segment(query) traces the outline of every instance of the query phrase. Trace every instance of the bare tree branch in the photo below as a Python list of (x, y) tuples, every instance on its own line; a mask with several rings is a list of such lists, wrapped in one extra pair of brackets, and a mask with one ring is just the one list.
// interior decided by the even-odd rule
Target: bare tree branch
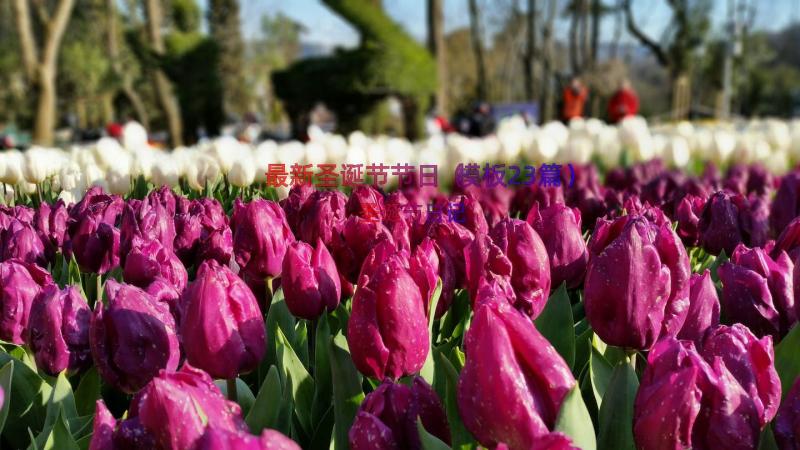
[(47, 23), (47, 29), (46, 40), (42, 58), (43, 65), (55, 67), (58, 52), (63, 36), (66, 30), (71, 13), (76, 0), (60, 0), (56, 9), (55, 15), (52, 20)]
[(35, 9), (37, 15), (40, 22), (44, 25), (48, 24), (50, 21), (50, 16), (42, 0), (33, 0), (32, 3)]
[(669, 59), (666, 53), (662, 47), (642, 31), (635, 22), (631, 5), (633, 0), (624, 0), (624, 6), (627, 25), (629, 32), (635, 36), (638, 40), (652, 52), (660, 64), (664, 66), (669, 66)]

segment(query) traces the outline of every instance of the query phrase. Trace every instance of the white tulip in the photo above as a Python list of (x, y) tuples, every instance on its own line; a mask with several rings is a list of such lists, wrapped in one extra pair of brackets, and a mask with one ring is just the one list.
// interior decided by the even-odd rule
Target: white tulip
[(143, 148), (149, 147), (148, 142), (148, 137), (146, 129), (139, 123), (135, 121), (129, 121), (123, 126), (122, 135), (122, 145), (129, 150), (137, 150)]
[(70, 162), (64, 165), (59, 172), (58, 179), (59, 187), (63, 190), (73, 190), (79, 188), (85, 188), (86, 184), (84, 174), (80, 166), (75, 162), (70, 161)]
[(678, 134), (667, 139), (666, 145), (664, 149), (664, 154), (666, 161), (676, 167), (682, 168), (687, 166), (690, 160), (691, 154), (688, 141), (683, 135)]
[(259, 183), (266, 183), (266, 173), (270, 164), (276, 163), (277, 144), (273, 141), (263, 141), (253, 152), (253, 162), (255, 166), (255, 181)]
[(219, 166), (224, 174), (227, 174), (230, 170), (236, 158), (240, 151), (240, 143), (234, 138), (230, 136), (223, 136), (214, 140), (211, 146), (211, 153), (216, 159)]
[(256, 167), (251, 157), (242, 155), (234, 162), (228, 175), (228, 179), (233, 186), (242, 187), (250, 186), (254, 182), (256, 175)]
[(726, 130), (718, 130), (713, 133), (712, 143), (711, 160), (719, 165), (724, 165), (728, 160), (736, 147), (736, 136)]
[(313, 165), (325, 163), (327, 161), (327, 157), (325, 147), (321, 143), (312, 141), (305, 144), (305, 162)]
[(15, 185), (23, 179), (23, 175), (22, 168), (24, 164), (24, 158), (21, 152), (17, 150), (11, 150), (4, 153), (5, 159), (5, 169), (2, 174), (3, 178), (0, 181), (6, 184)]
[(3, 196), (4, 204), (8, 205), (12, 203), (14, 200), (15, 195), (15, 191), (14, 186), (4, 184), (2, 188), (0, 188), (3, 192), (4, 198)]
[(197, 158), (188, 166), (186, 175), (187, 181), (192, 189), (199, 190), (205, 189), (206, 183), (213, 185), (218, 181), (221, 175), (221, 171), (219, 166), (215, 159), (207, 155), (202, 154), (198, 154)]
[(619, 164), (622, 147), (619, 137), (619, 133), (617, 127), (604, 127), (595, 138), (594, 144), (595, 148), (595, 153), (598, 154), (601, 160), (606, 167), (614, 167)]
[(110, 193), (120, 195), (124, 195), (130, 192), (132, 185), (129, 173), (120, 171), (116, 168), (111, 168), (106, 175), (106, 181)]
[(153, 183), (157, 186), (169, 186), (173, 187), (179, 185), (179, 170), (177, 165), (169, 155), (162, 155), (152, 167), (151, 177)]
[(23, 176), (26, 181), (30, 183), (37, 184), (41, 183), (47, 178), (49, 170), (49, 162), (51, 157), (48, 151), (42, 148), (36, 147), (32, 147), (25, 152), (24, 157), (24, 162), (22, 166)]

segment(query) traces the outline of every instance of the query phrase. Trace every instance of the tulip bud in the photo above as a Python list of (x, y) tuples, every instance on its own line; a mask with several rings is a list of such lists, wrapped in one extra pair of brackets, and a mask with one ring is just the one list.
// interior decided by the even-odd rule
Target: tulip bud
[(697, 343), (701, 343), (706, 331), (717, 326), (720, 320), (720, 306), (716, 288), (710, 276), (710, 272), (707, 268), (703, 274), (692, 274), (690, 280), (690, 293), (689, 308), (686, 319), (680, 331), (677, 336), (680, 339), (691, 340)]
[(38, 266), (19, 260), (13, 259), (0, 263), (0, 340), (17, 344), (23, 344), (28, 330), (30, 311), (34, 299), (40, 292), (43, 287), (54, 283), (49, 273)]
[(503, 442), (512, 450), (535, 448), (538, 440), (551, 432), (566, 395), (577, 384), (568, 366), (527, 317), (512, 308), (507, 302), (486, 300), (477, 305), (472, 323), (465, 338), (466, 363), (460, 375), (457, 391), (458, 408), (465, 426), (481, 445), (492, 448)]
[(236, 261), (242, 271), (256, 279), (274, 278), (281, 274), (281, 265), (288, 246), (294, 241), (294, 237), (286, 221), (285, 214), (277, 203), (261, 199), (254, 200), (244, 205), (238, 198), (235, 202), (231, 225), (233, 232), (234, 253)]
[(395, 379), (418, 372), (422, 367), (429, 351), (430, 342), (428, 324), (420, 291), (399, 258), (392, 258), (376, 270), (365, 285), (358, 287), (352, 301), (352, 310), (347, 329), (347, 339), (354, 364), (361, 373), (376, 379)]
[(409, 261), (409, 272), (419, 288), (422, 296), (425, 307), (425, 311), (429, 313), (435, 313), (439, 318), (447, 310), (447, 306), (437, 305), (436, 312), (430, 311), (430, 307), (439, 276), (439, 259), (434, 241), (426, 237), (414, 251)]
[(301, 447), (278, 431), (267, 429), (263, 430), (261, 436), (253, 436), (246, 432), (235, 432), (208, 426), (203, 435), (195, 443), (191, 450), (301, 450)]
[(363, 184), (355, 186), (345, 206), (345, 211), (348, 216), (355, 215), (365, 219), (382, 221), (385, 216), (384, 199), (382, 193), (372, 186)]
[(135, 238), (159, 241), (164, 248), (172, 251), (176, 233), (173, 216), (153, 198), (153, 202), (149, 198), (142, 201), (137, 207), (133, 207), (131, 203), (127, 204), (123, 213), (120, 231), (120, 259), (123, 266), (127, 255), (131, 252)]
[(96, 303), (90, 326), (90, 343), (92, 355), (98, 370), (105, 382), (127, 393), (134, 393), (143, 387), (162, 369), (171, 372), (177, 368), (180, 356), (179, 346), (174, 321), (166, 304), (155, 301), (150, 295), (138, 288), (109, 279), (105, 284), (105, 295), (108, 300), (105, 304)]
[(699, 228), (700, 216), (706, 203), (704, 198), (688, 195), (680, 201), (676, 210), (676, 220), (678, 224), (677, 233), (686, 246), (697, 246), (700, 239), (700, 230)]
[(786, 395), (778, 410), (774, 425), (774, 434), (779, 450), (794, 450), (800, 447), (800, 377), (794, 383), (790, 391)]
[(52, 206), (45, 202), (41, 203), (34, 216), (33, 224), (41, 239), (45, 247), (45, 251), (49, 260), (53, 259), (56, 253), (62, 249), (65, 240), (67, 227), (68, 213), (63, 201), (59, 200)]
[(621, 217), (612, 222), (599, 220), (589, 245), (591, 255), (586, 277), (584, 298), (587, 318), (598, 336), (605, 342), (611, 345), (635, 349), (649, 349), (660, 336), (675, 336), (683, 325), (689, 308), (689, 284), (690, 270), (688, 257), (676, 234), (667, 223), (656, 225), (642, 216), (631, 215)]
[(776, 414), (781, 398), (781, 385), (774, 363), (774, 353), (771, 336), (757, 339), (750, 330), (740, 324), (735, 324), (731, 326), (721, 326), (714, 328), (704, 340), (702, 351), (702, 356), (708, 361), (712, 361), (716, 358), (720, 359), (749, 396), (755, 406), (762, 427), (769, 423)]
[(241, 433), (245, 432), (246, 428), (239, 405), (225, 399), (208, 374), (185, 363), (179, 372), (162, 371), (131, 400), (130, 417), (138, 419), (145, 430), (154, 437), (158, 448), (166, 450), (180, 450), (189, 449), (203, 434), (206, 427)]
[(30, 224), (13, 219), (8, 227), (1, 232), (0, 252), (3, 260), (15, 258), (32, 264), (36, 264), (42, 267), (47, 267), (47, 258), (45, 252), (45, 247), (39, 235)]
[(290, 244), (283, 260), (281, 283), (287, 306), (292, 314), (298, 317), (310, 320), (316, 319), (326, 311), (333, 311), (338, 306), (341, 294), (341, 286), (337, 269), (333, 259), (322, 241), (318, 239), (316, 249), (301, 241)]
[(290, 190), (287, 197), (279, 202), (286, 215), (287, 222), (296, 237), (299, 239), (299, 227), (303, 217), (301, 211), (306, 201), (315, 191), (314, 185), (307, 183), (293, 185)]
[(699, 448), (752, 449), (757, 447), (761, 427), (758, 412), (751, 398), (727, 368), (721, 359), (716, 358), (710, 363), (703, 359), (690, 341), (679, 341), (669, 337), (658, 342), (649, 353), (647, 366), (638, 389), (634, 406), (634, 438), (639, 449), (684, 448)]
[(551, 282), (550, 287), (556, 288), (566, 281), (568, 289), (578, 287), (583, 281), (588, 261), (588, 254), (581, 230), (581, 215), (579, 210), (560, 204), (555, 204), (542, 208), (535, 204), (531, 209), (527, 217), (527, 221), (533, 228), (541, 239), (546, 249), (550, 265)]
[(459, 208), (463, 207), (463, 222), (461, 222), (466, 228), (476, 235), (483, 234), (487, 234), (489, 231), (489, 227), (482, 208), (480, 202), (473, 197), (468, 195), (459, 195), (450, 200), (450, 205), (455, 205)]
[(738, 244), (744, 242), (744, 232), (742, 220), (744, 212), (747, 208), (746, 200), (741, 194), (734, 194), (727, 191), (719, 191), (711, 196), (703, 209), (698, 226), (700, 234), (700, 244), (707, 251), (713, 254), (719, 254), (723, 249), (729, 255)]
[(53, 377), (65, 370), (75, 373), (91, 364), (91, 352), (89, 344), (89, 327), (91, 316), (90, 308), (75, 286), (71, 286), (61, 290), (55, 285), (48, 285), (43, 288), (33, 301), (29, 321), (29, 344), (34, 354), (37, 366)]
[(156, 448), (156, 443), (154, 437), (142, 427), (138, 417), (130, 418), (118, 422), (109, 411), (102, 400), (97, 400), (93, 426), (93, 432), (89, 448), (91, 450), (128, 450), (144, 448)]
[(480, 280), (485, 279), (491, 280), (501, 278), (510, 279), (512, 272), (512, 263), (499, 247), (495, 245), (491, 238), (486, 234), (481, 235), (476, 235), (474, 240), (465, 248), (464, 255), (467, 287), (474, 306), (476, 295), (479, 286)]
[(341, 233), (333, 237), (330, 244), (332, 254), (340, 271), (349, 282), (354, 283), (358, 280), (359, 270), (371, 249), (380, 241), (385, 240), (394, 243), (391, 233), (381, 222), (369, 220), (356, 216), (349, 216), (341, 226)]
[(347, 197), (339, 191), (315, 191), (304, 204), (300, 216), (299, 235), (301, 240), (308, 243), (316, 242), (319, 237), (326, 246), (330, 246), (334, 236), (346, 217), (345, 205), (347, 201)]
[(398, 449), (421, 450), (422, 446), (417, 429), (417, 420), (419, 419), (426, 431), (449, 444), (450, 440), (450, 431), (441, 402), (428, 384), (420, 376), (415, 376), (411, 387), (386, 380), (374, 391), (367, 395), (361, 405), (349, 432), (349, 441), (351, 450), (369, 450)]
[(182, 338), (191, 344), (184, 347), (188, 363), (203, 369), (216, 378), (231, 379), (242, 373), (247, 373), (256, 368), (265, 351), (266, 342), (263, 318), (256, 298), (246, 284), (229, 269), (212, 260), (207, 260), (200, 265), (194, 282), (190, 283), (185, 292), (181, 301), (181, 320), (180, 329)]
[(777, 339), (784, 335), (797, 320), (794, 298), (793, 273), (794, 267), (787, 254), (782, 251), (778, 258), (773, 260), (764, 249), (758, 248), (750, 249), (740, 244), (734, 251), (729, 262), (722, 264), (717, 270), (723, 285), (722, 294), (722, 302), (726, 316), (731, 321), (745, 324), (758, 336), (770, 335)]
[(178, 292), (182, 292), (188, 281), (188, 274), (180, 259), (170, 250), (162, 246), (160, 241), (155, 240), (145, 241), (138, 237), (134, 239), (133, 248), (128, 255), (124, 266), (123, 277), (126, 282), (145, 289), (157, 278), (161, 278), (173, 285)]
[(798, 256), (800, 256), (800, 217), (793, 220), (784, 228), (775, 242), (775, 244), (771, 254), (773, 258), (777, 258), (781, 251), (786, 251), (792, 261), (796, 261)]
[(232, 232), (228, 224), (228, 219), (220, 203), (214, 199), (204, 198), (192, 201), (183, 209), (177, 208), (175, 218), (175, 227), (176, 231), (175, 244), (175, 252), (186, 266), (201, 262), (207, 259), (214, 259), (224, 266), (230, 261), (233, 250)]
[(448, 259), (453, 268), (454, 278), (454, 286), (457, 288), (465, 287), (466, 275), (464, 252), (466, 248), (475, 237), (469, 230), (457, 223), (450, 221), (448, 222), (439, 222), (432, 225), (429, 230), (428, 235), (435, 241), (442, 251), (444, 257)]
[(770, 223), (774, 234), (776, 235), (782, 232), (789, 224), (794, 219), (800, 215), (800, 173), (796, 172), (790, 172), (783, 177), (772, 203), (770, 218)]

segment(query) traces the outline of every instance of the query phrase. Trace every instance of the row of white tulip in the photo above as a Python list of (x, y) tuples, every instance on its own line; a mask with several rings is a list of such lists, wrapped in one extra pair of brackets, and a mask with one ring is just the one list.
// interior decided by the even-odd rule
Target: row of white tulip
[[(177, 185), (182, 177), (194, 189), (203, 189), (207, 182), (214, 183), (225, 176), (231, 184), (241, 187), (264, 182), (269, 164), (285, 164), (287, 172), (295, 164), (345, 163), (352, 164), (436, 164), (440, 177), (451, 175), (458, 163), (479, 162), (518, 164), (522, 159), (534, 163), (585, 163), (598, 158), (606, 167), (618, 165), (623, 148), (628, 151), (630, 159), (640, 161), (659, 157), (676, 167), (685, 167), (694, 159), (709, 160), (721, 165), (734, 161), (745, 163), (759, 161), (776, 173), (785, 172), (792, 161), (800, 161), (800, 121), (752, 120), (748, 122), (692, 124), (688, 122), (651, 126), (642, 118), (629, 118), (617, 126), (608, 125), (596, 119), (574, 120), (568, 125), (553, 121), (542, 126), (527, 126), (519, 116), (501, 121), (494, 135), (478, 139), (456, 135), (436, 136), (414, 143), (404, 139), (384, 136), (369, 137), (359, 131), (346, 136), (314, 132), (307, 143), (266, 141), (254, 146), (240, 142), (230, 137), (222, 137), (170, 151), (154, 149), (148, 145), (144, 129), (134, 122), (125, 126), (122, 139), (103, 138), (89, 145), (73, 146), (67, 150), (33, 147), (23, 152), (12, 150), (0, 154), (0, 183), (5, 184), (3, 191), (7, 197), (16, 189), (29, 193), (35, 192), (38, 184), (48, 181), (67, 203), (78, 201), (89, 185), (100, 185), (112, 193), (125, 194), (132, 188), (131, 180), (141, 176), (157, 185)], [(284, 189), (279, 191), (280, 197), (288, 192)]]

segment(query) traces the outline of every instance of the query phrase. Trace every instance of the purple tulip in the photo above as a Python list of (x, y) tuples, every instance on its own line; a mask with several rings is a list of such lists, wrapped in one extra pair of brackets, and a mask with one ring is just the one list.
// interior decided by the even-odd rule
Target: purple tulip
[(287, 222), (297, 239), (300, 239), (299, 227), (303, 217), (301, 213), (303, 206), (307, 200), (315, 191), (314, 187), (311, 183), (294, 184), (289, 192), (287, 197), (279, 202), (280, 206), (284, 211), (286, 216)]
[(175, 252), (186, 266), (201, 262), (207, 259), (214, 259), (223, 265), (227, 265), (231, 258), (233, 251), (233, 240), (227, 217), (221, 205), (216, 199), (202, 198), (177, 208), (175, 219), (176, 238), (174, 242)]
[(357, 282), (358, 286), (366, 285), (380, 267), (384, 265), (391, 259), (397, 259), (400, 266), (410, 271), (410, 257), (409, 253), (403, 250), (398, 250), (392, 242), (388, 240), (381, 240), (370, 250), (361, 267)]
[(731, 373), (722, 359), (716, 358), (709, 363), (700, 356), (691, 341), (679, 341), (669, 337), (655, 344), (648, 357), (648, 365), (641, 380), (634, 404), (634, 436), (638, 449), (722, 449), (743, 450), (756, 448), (761, 428), (759, 414), (749, 394)]
[(552, 430), (564, 399), (576, 382), (568, 366), (546, 339), (537, 331), (530, 319), (512, 308), (507, 302), (486, 300), (477, 305), (472, 323), (465, 338), (466, 363), (460, 375), (457, 390), (458, 408), (465, 426), (481, 445), (491, 448), (503, 443), (513, 450), (534, 448), (536, 442)]
[(417, 429), (417, 420), (419, 419), (426, 431), (448, 444), (450, 443), (450, 431), (441, 402), (428, 384), (420, 376), (415, 376), (411, 387), (386, 380), (374, 391), (367, 395), (361, 405), (349, 432), (349, 441), (351, 450), (379, 450), (398, 449), (421, 450), (422, 447)]
[(84, 217), (88, 215), (94, 216), (99, 221), (115, 226), (123, 211), (125, 203), (120, 196), (105, 194), (100, 186), (92, 186), (84, 195), (81, 201), (71, 206), (69, 209), (68, 230), (71, 237), (74, 234), (73, 229), (80, 221)]
[(516, 219), (504, 219), (495, 225), (491, 232), (492, 239), (507, 257), (513, 268), (510, 279), (517, 297), (518, 308), (534, 319), (544, 308), (549, 296), (551, 284), (550, 271), (550, 263), (546, 248), (540, 237), (527, 222)]
[[(71, 218), (69, 228), (69, 239), (65, 245), (68, 254), (73, 254), (82, 271), (104, 274), (118, 266), (120, 261), (120, 230), (114, 226), (115, 214), (117, 209), (116, 202), (111, 200), (108, 202), (91, 204), (79, 218)], [(72, 209), (71, 215), (75, 212), (75, 208)]]
[(533, 205), (527, 217), (527, 221), (533, 228), (541, 239), (546, 249), (550, 265), (551, 287), (556, 288), (566, 281), (568, 288), (577, 288), (583, 281), (588, 261), (588, 254), (581, 230), (581, 215), (579, 210), (560, 204), (555, 204), (541, 209), (537, 205)]
[(352, 283), (357, 282), (360, 268), (371, 249), (379, 242), (386, 240), (394, 243), (391, 233), (381, 222), (364, 219), (358, 216), (349, 216), (341, 226), (341, 233), (334, 236), (330, 244), (330, 249), (339, 270), (346, 279)]
[(105, 295), (108, 300), (105, 304), (96, 303), (90, 326), (90, 343), (92, 355), (99, 373), (106, 383), (127, 393), (134, 393), (147, 384), (160, 370), (173, 371), (177, 368), (180, 356), (180, 352), (174, 319), (170, 314), (168, 305), (157, 301), (141, 289), (109, 279), (105, 285)]
[(352, 300), (352, 310), (347, 329), (347, 339), (354, 364), (360, 372), (370, 377), (381, 380), (386, 378), (395, 379), (418, 372), (422, 367), (429, 351), (430, 342), (427, 319), (422, 298), (419, 289), (400, 258), (390, 258), (386, 263), (377, 268), (365, 285), (359, 286)]
[(586, 315), (593, 329), (602, 340), (611, 345), (635, 349), (649, 349), (660, 336), (675, 336), (683, 325), (689, 308), (689, 286), (690, 270), (688, 256), (678, 237), (668, 224), (656, 225), (642, 216), (628, 215), (612, 221), (599, 220), (589, 245), (591, 255), (586, 277), (584, 296)]
[(49, 285), (44, 287), (32, 303), (29, 321), (29, 334), (28, 342), (34, 354), (37, 366), (52, 377), (67, 369), (71, 373), (76, 373), (91, 364), (91, 352), (89, 342), (89, 327), (91, 319), (91, 311), (86, 301), (74, 285), (61, 290), (55, 285)]
[(772, 204), (770, 219), (772, 230), (775, 235), (779, 234), (788, 226), (791, 221), (800, 215), (800, 172), (790, 172), (783, 177)]
[(700, 230), (699, 226), (700, 220), (700, 216), (706, 203), (704, 198), (691, 195), (687, 195), (679, 203), (676, 210), (676, 220), (678, 224), (677, 233), (686, 246), (697, 246), (700, 240)]
[(133, 248), (128, 255), (124, 266), (123, 277), (126, 282), (145, 289), (158, 278), (168, 281), (178, 292), (182, 292), (188, 281), (188, 274), (180, 259), (170, 250), (162, 246), (160, 241), (155, 240), (145, 241), (136, 237), (133, 244)]
[(384, 204), (385, 214), (382, 223), (389, 231), (398, 249), (410, 252), (412, 247), (412, 227), (422, 228), (416, 221), (419, 216), (418, 214), (416, 218), (414, 212), (410, 210), (409, 204), (404, 195), (400, 192), (395, 192), (386, 197)]
[(729, 262), (722, 264), (717, 271), (723, 284), (722, 295), (722, 302), (726, 316), (729, 320), (747, 325), (757, 336), (771, 335), (776, 340), (786, 333), (797, 320), (794, 298), (793, 274), (794, 266), (786, 253), (782, 251), (777, 259), (771, 258), (765, 249), (758, 248), (750, 249), (740, 244), (734, 251)]
[(778, 410), (774, 425), (774, 436), (780, 450), (796, 450), (800, 448), (800, 377), (795, 381), (790, 391), (786, 395)]
[(49, 261), (53, 260), (56, 253), (62, 250), (66, 236), (68, 212), (63, 201), (59, 199), (56, 203), (51, 206), (47, 202), (42, 202), (37, 209), (34, 217), (33, 224), (38, 234), (44, 245), (46, 254)]
[(154, 438), (141, 424), (138, 417), (117, 421), (107, 408), (102, 400), (97, 400), (93, 424), (93, 432), (88, 450), (131, 450), (147, 448), (152, 449), (156, 448), (156, 443)]
[(22, 345), (25, 341), (29, 323), (30, 310), (34, 299), (40, 292), (43, 287), (52, 284), (53, 280), (48, 272), (38, 266), (19, 260), (11, 260), (0, 262), (0, 340)]
[(332, 240), (343, 223), (346, 217), (346, 209), (347, 197), (340, 191), (314, 191), (304, 204), (300, 214), (299, 235), (301, 240), (308, 243), (315, 243), (320, 238), (326, 246), (330, 247)]
[(487, 234), (476, 235), (474, 240), (464, 249), (464, 257), (466, 272), (466, 280), (467, 286), (473, 305), (475, 304), (476, 294), (481, 280), (507, 279), (510, 284), (510, 279), (512, 272), (512, 263), (504, 253), (501, 248), (497, 246)]
[(172, 282), (160, 277), (156, 277), (150, 281), (144, 290), (157, 301), (167, 305), (171, 314), (175, 320), (176, 325), (180, 323), (180, 304), (181, 292), (178, 291)]
[(720, 326), (713, 329), (705, 339), (701, 353), (707, 361), (712, 361), (716, 358), (720, 359), (749, 396), (755, 406), (762, 427), (769, 423), (776, 414), (781, 398), (781, 385), (774, 363), (774, 352), (771, 337), (756, 338), (751, 331), (741, 324), (735, 324), (731, 326)]
[(774, 258), (778, 257), (779, 253), (783, 251), (787, 252), (792, 261), (797, 261), (798, 256), (800, 256), (800, 216), (791, 221), (782, 231), (775, 242), (775, 244), (771, 254)]
[(483, 186), (470, 185), (465, 190), (465, 194), (472, 197), (479, 202), (489, 228), (493, 227), (502, 220), (509, 217), (509, 212), (514, 192), (509, 188), (502, 185), (489, 187)]
[(170, 217), (174, 216), (177, 210), (177, 206), (180, 201), (186, 201), (187, 199), (174, 193), (170, 187), (163, 184), (162, 186), (154, 190), (150, 191), (146, 198), (151, 205), (157, 204), (164, 208)]
[(0, 236), (0, 253), (2, 260), (17, 259), (43, 267), (47, 266), (48, 259), (46, 255), (45, 246), (40, 236), (30, 224), (13, 219), (7, 228), (3, 230)]
[(436, 311), (430, 311), (431, 305), (439, 276), (439, 270), (440, 264), (435, 242), (429, 238), (425, 238), (415, 249), (409, 260), (409, 272), (419, 288), (425, 307), (425, 311), (429, 313), (434, 313), (436, 317), (441, 317), (447, 309), (449, 305), (437, 304)]
[(338, 307), (341, 294), (341, 286), (337, 269), (332, 257), (321, 240), (317, 240), (316, 249), (301, 241), (293, 243), (287, 249), (283, 264), (281, 283), (287, 307), (293, 315), (309, 320), (314, 320), (323, 314), (326, 310), (330, 312)]
[(454, 278), (454, 286), (457, 288), (465, 287), (466, 273), (464, 254), (465, 249), (475, 238), (474, 234), (460, 224), (451, 221), (435, 223), (429, 228), (428, 235), (435, 241), (442, 251), (444, 257), (448, 259), (453, 268)]
[(266, 348), (266, 339), (263, 319), (257, 300), (247, 285), (228, 268), (220, 265), (215, 260), (207, 260), (200, 265), (196, 278), (185, 290), (181, 303), (181, 319), (180, 330), (183, 340), (188, 343), (184, 348), (188, 362), (194, 366), (201, 368), (216, 378), (231, 379), (242, 373), (247, 373), (255, 369), (263, 356)]
[(684, 323), (677, 336), (680, 339), (690, 340), (696, 343), (701, 343), (706, 331), (718, 325), (720, 321), (720, 304), (715, 286), (711, 278), (710, 272), (707, 268), (703, 274), (692, 274), (690, 280), (690, 292), (689, 309)]
[(739, 243), (744, 242), (746, 237), (743, 221), (744, 216), (748, 207), (747, 200), (740, 194), (735, 194), (728, 191), (720, 191), (710, 196), (703, 209), (698, 226), (700, 235), (699, 243), (707, 251), (713, 254), (719, 254), (723, 249), (729, 255)]
[(482, 234), (487, 234), (489, 231), (489, 226), (484, 215), (480, 202), (473, 197), (468, 195), (458, 195), (449, 200), (450, 208), (459, 209), (463, 208), (463, 220), (462, 224), (475, 235)]
[(286, 221), (285, 214), (277, 203), (261, 199), (257, 199), (245, 204), (238, 199), (234, 202), (234, 210), (231, 225), (233, 231), (234, 253), (236, 261), (243, 272), (256, 279), (274, 278), (281, 274), (281, 267), (287, 247), (294, 241), (294, 237)]
[(384, 197), (382, 193), (375, 188), (369, 185), (362, 184), (356, 186), (351, 193), (345, 206), (347, 216), (355, 215), (365, 219), (382, 221), (385, 216)]
[(208, 426), (202, 436), (196, 440), (191, 450), (301, 450), (301, 447), (278, 431), (267, 429), (263, 430), (260, 436), (254, 436), (246, 432), (235, 432)]
[(137, 207), (127, 204), (123, 212), (120, 230), (120, 259), (123, 266), (127, 256), (130, 252), (136, 238), (147, 240), (155, 240), (160, 242), (163, 247), (172, 251), (176, 234), (174, 216), (153, 197), (152, 202), (150, 198), (146, 198)]
[(155, 439), (157, 448), (167, 450), (188, 450), (203, 434), (207, 427), (239, 433), (247, 432), (239, 405), (225, 399), (208, 374), (185, 363), (179, 372), (162, 371), (132, 399), (129, 417), (139, 420), (143, 429)]

